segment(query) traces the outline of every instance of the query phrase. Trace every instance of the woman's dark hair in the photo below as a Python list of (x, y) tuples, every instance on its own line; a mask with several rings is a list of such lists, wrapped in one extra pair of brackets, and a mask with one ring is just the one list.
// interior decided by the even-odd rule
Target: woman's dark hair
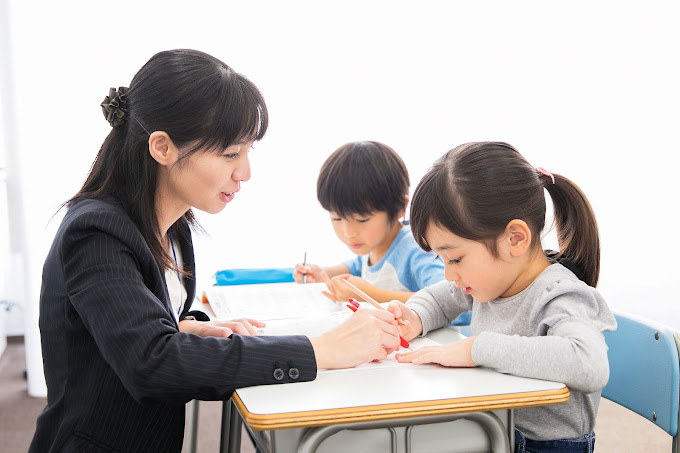
[[(122, 98), (123, 120), (116, 123), (104, 142), (80, 191), (65, 204), (70, 207), (77, 199), (113, 196), (120, 200), (125, 210), (140, 230), (157, 262), (165, 269), (174, 268), (174, 261), (160, 242), (161, 235), (155, 209), (155, 194), (158, 170), (158, 164), (150, 155), (148, 147), (149, 135), (155, 131), (165, 131), (181, 153), (179, 163), (195, 152), (202, 151), (219, 153), (233, 144), (262, 139), (268, 127), (268, 113), (263, 97), (254, 84), (221, 61), (207, 54), (194, 50), (179, 49), (157, 53), (138, 71)], [(180, 241), (187, 241), (192, 227), (197, 227), (194, 213), (190, 210), (172, 226), (173, 235)]]
[(431, 251), (424, 237), (427, 227), (432, 223), (463, 238), (484, 243), (491, 253), (497, 257), (496, 240), (512, 219), (520, 219), (527, 223), (532, 233), (532, 247), (540, 247), (540, 235), (545, 223), (546, 204), (543, 188), (547, 190), (553, 201), (554, 217), (560, 250), (557, 259), (567, 259), (583, 272), (585, 282), (595, 287), (599, 278), (600, 256), (598, 228), (592, 208), (582, 191), (570, 180), (554, 173), (554, 183), (549, 174), (542, 174), (532, 167), (518, 151), (508, 144), (499, 142), (480, 142), (460, 145), (437, 160), (417, 186), (411, 205), (411, 228), (418, 244), (426, 251)]
[(408, 194), (409, 186), (409, 176), (405, 164), (396, 152), (388, 146), (374, 141), (364, 141), (345, 144), (332, 153), (324, 163), (317, 180), (317, 196), (322, 207), (328, 211), (332, 211), (345, 218), (354, 215), (367, 215), (374, 212), (386, 212), (391, 222), (396, 221), (400, 212), (405, 206), (405, 198)]

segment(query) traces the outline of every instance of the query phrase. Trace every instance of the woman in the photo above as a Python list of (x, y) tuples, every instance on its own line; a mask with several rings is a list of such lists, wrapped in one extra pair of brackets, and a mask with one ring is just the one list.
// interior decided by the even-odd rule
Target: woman
[(259, 337), (253, 335), (257, 321), (203, 322), (188, 310), (195, 291), (193, 250), (190, 231), (195, 222), (191, 207), (211, 213), (219, 213), (240, 189), (240, 183), (250, 178), (248, 152), (253, 142), (262, 139), (268, 126), (267, 108), (256, 86), (222, 62), (199, 51), (179, 50), (157, 53), (138, 71), (128, 88), (112, 89), (102, 105), (104, 115), (113, 127), (103, 145), (81, 190), (66, 205), (68, 209), (45, 261), (40, 304), (40, 325), (49, 403), (38, 419), (30, 452), (111, 451), (180, 452), (183, 440), (185, 403), (192, 399), (217, 400), (229, 398), (236, 387), (314, 380), (318, 368), (341, 368), (385, 357), (400, 345), (394, 316), (386, 311), (360, 310), (347, 323), (315, 339), (303, 336)]

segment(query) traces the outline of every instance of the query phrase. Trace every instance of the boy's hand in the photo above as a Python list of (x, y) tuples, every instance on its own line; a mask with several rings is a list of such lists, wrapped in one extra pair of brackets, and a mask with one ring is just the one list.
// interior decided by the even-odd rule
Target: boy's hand
[(422, 333), (422, 323), (417, 313), (412, 310), (405, 304), (397, 300), (393, 300), (386, 306), (387, 310), (394, 314), (395, 318), (401, 318), (405, 325), (400, 327), (400, 334), (405, 340), (409, 341)]
[(310, 264), (304, 265), (301, 263), (297, 263), (293, 273), (293, 277), (296, 283), (302, 283), (302, 278), (303, 274), (306, 275), (305, 282), (308, 283), (319, 283), (324, 281), (322, 275), (323, 269), (319, 266), (314, 264)]
[(398, 362), (409, 362), (415, 364), (435, 363), (449, 367), (475, 367), (477, 366), (472, 359), (472, 349), (477, 336), (473, 336), (450, 344), (439, 346), (428, 346), (403, 354), (396, 353), (395, 357)]
[(346, 279), (355, 286), (370, 296), (371, 294), (371, 290), (375, 287), (362, 278), (354, 276), (350, 274), (344, 273), (331, 278), (326, 272), (322, 272), (322, 277), (327, 286), (328, 291), (323, 291), (324, 295), (332, 300), (339, 301), (347, 301), (350, 297), (360, 301), (364, 299), (342, 284), (341, 280)]

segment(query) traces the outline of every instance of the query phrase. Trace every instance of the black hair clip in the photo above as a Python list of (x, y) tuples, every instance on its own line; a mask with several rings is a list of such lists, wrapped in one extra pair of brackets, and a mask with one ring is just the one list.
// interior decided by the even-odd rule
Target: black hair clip
[(127, 87), (119, 87), (117, 92), (115, 88), (110, 88), (109, 95), (105, 97), (101, 104), (103, 115), (112, 127), (117, 127), (122, 125), (125, 121), (127, 110), (127, 105), (125, 97), (128, 89)]

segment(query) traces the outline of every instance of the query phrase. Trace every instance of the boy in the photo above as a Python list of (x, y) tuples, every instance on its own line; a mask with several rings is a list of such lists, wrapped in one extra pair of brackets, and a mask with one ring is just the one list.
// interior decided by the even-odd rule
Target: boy
[(332, 153), (322, 166), (317, 183), (317, 197), (323, 208), (329, 212), (336, 235), (358, 256), (340, 264), (324, 267), (313, 264), (297, 264), (293, 276), (299, 284), (304, 276), (307, 283), (326, 281), (328, 292), (323, 292), (331, 299), (345, 301), (349, 298), (362, 299), (340, 283), (340, 279), (346, 278), (357, 287), (379, 302), (398, 300), (404, 302), (418, 290), (443, 280), (444, 274), (442, 262), (420, 248), (415, 241), (408, 226), (398, 220), (404, 216), (409, 199), (409, 176), (405, 164), (393, 149), (382, 143), (368, 141), (345, 144)]

